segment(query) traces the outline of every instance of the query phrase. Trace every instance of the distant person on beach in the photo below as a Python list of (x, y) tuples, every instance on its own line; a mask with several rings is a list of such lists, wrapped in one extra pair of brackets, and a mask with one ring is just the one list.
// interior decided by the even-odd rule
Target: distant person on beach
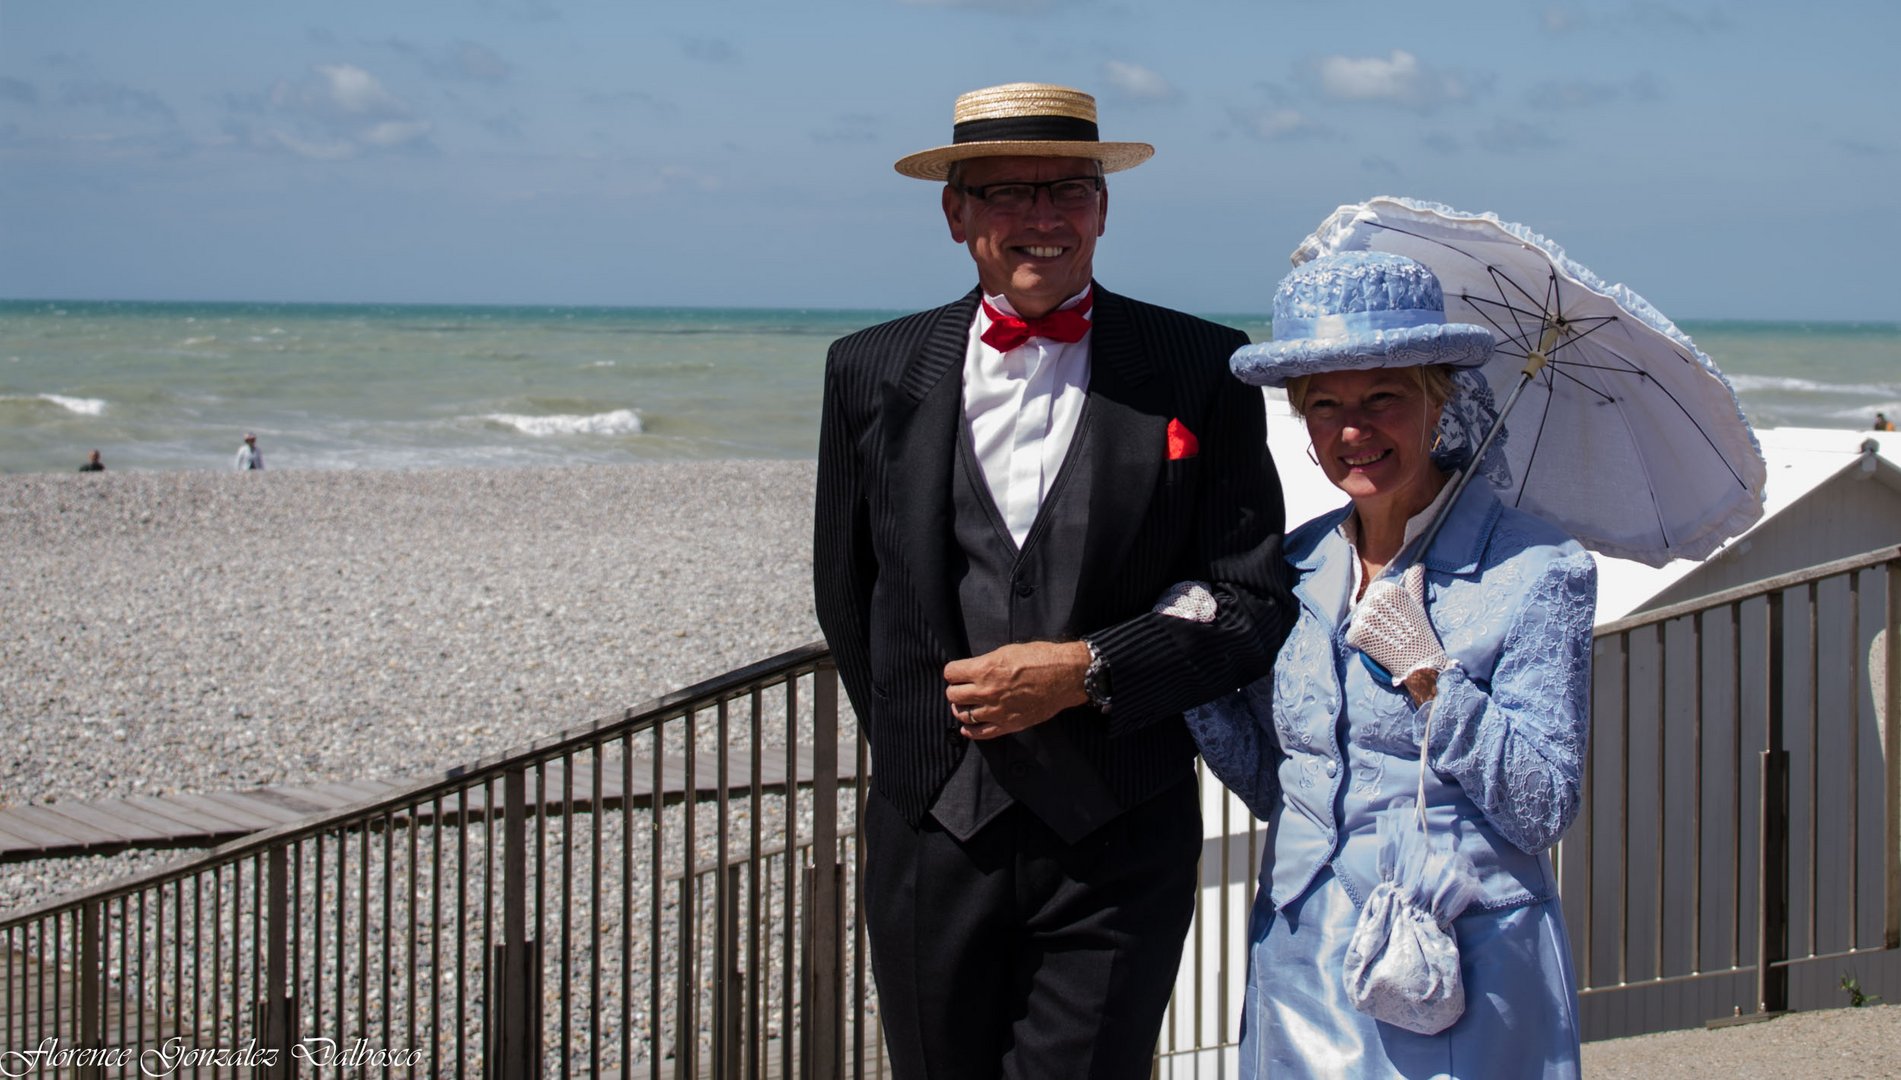
[(106, 471), (102, 460), (101, 453), (98, 449), (92, 449), (88, 461), (80, 466), (78, 472), (97, 472)]
[(1105, 227), (1106, 175), (1146, 161), (1151, 145), (1100, 141), (1093, 97), (1059, 85), (1013, 84), (964, 93), (954, 105), (954, 143), (897, 161), (901, 175), (944, 182), (939, 201), (952, 241), (969, 248), (979, 286), (951, 304), (867, 329), (833, 343), (827, 361), (815, 518), (815, 596), (818, 617), (872, 752), (872, 789), (860, 827), (868, 855), (863, 910), (895, 1077), (1146, 1077), (1193, 909), (1202, 834), (1192, 744), (1182, 711), (1264, 675), (1294, 614), (1281, 547), (1283, 501), (1265, 439), (1261, 395), (1229, 375), (1227, 357), (1248, 339), (1240, 332), (1115, 294), (1092, 281), (1093, 250)]
[(256, 444), (257, 436), (253, 433), (245, 433), (241, 447), (237, 452), (235, 460), (235, 468), (240, 471), (261, 470), (265, 467), (262, 453)]
[(1882, 414), (1884, 413), (1876, 412), (1872, 430), (1879, 432), (1892, 432), (1896, 430), (1896, 425)]

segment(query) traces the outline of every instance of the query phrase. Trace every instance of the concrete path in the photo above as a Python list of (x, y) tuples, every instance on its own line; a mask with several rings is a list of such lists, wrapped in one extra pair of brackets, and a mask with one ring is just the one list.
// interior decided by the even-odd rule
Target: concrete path
[(1587, 1043), (1583, 1046), (1583, 1075), (1592, 1080), (1655, 1080), (1680, 1077), (1701, 1080), (1782, 1080), (1786, 1078), (1901, 1078), (1901, 1005), (1883, 1005), (1794, 1013), (1769, 1021), (1710, 1030), (1686, 1030)]

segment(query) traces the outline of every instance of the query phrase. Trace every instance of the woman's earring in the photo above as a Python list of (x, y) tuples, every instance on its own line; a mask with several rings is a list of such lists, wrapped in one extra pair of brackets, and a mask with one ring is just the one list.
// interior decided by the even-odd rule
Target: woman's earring
[(1316, 451), (1311, 441), (1307, 450), (1307, 455), (1312, 462), (1317, 466), (1319, 464)]

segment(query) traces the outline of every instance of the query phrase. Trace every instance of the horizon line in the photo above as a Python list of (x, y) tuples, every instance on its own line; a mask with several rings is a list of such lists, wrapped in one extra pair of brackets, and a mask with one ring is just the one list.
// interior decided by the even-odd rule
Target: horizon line
[[(901, 315), (928, 308), (868, 306), (864, 307), (836, 307), (803, 304), (755, 305), (664, 303), (643, 304), (524, 301), (455, 301), (199, 299), (32, 297), (0, 296), (0, 305), (29, 304), (63, 305), (68, 304), (182, 305), (328, 308), (353, 307), (426, 308), (469, 308), (640, 311), (742, 311)], [(1901, 328), (1901, 320), (1833, 317), (1771, 317), (1690, 316), (1680, 320), (1688, 324), (1735, 323), (1783, 325), (1817, 324)], [(1203, 317), (1230, 316), (1271, 324), (1269, 313), (1209, 308), (1194, 313)]]

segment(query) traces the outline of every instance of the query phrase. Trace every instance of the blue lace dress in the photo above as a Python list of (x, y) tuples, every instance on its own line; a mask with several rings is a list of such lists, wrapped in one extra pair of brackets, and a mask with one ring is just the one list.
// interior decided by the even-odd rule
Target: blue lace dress
[(1301, 611), (1271, 675), (1188, 716), (1209, 768), (1269, 823), (1268, 843), (1252, 917), (1241, 1051), (1242, 1077), (1576, 1077), (1580, 1061), (1575, 981), (1548, 850), (1577, 814), (1586, 741), (1595, 566), (1577, 544), (1542, 521), (1503, 506), (1484, 483), (1467, 488), (1426, 556), (1429, 613), (1455, 667), (1441, 674), (1427, 749), (1426, 803), (1432, 835), (1453, 838), (1477, 869), (1483, 892), (1456, 922), (1467, 1007), (1458, 1022), (1436, 1036), (1423, 1036), (1373, 1020), (1349, 1004), (1342, 975), (1346, 946), (1365, 898), (1377, 880), (1377, 822), (1380, 814), (1411, 805), (1417, 788), (1423, 718), (1406, 694), (1372, 675), (1344, 640), (1359, 565), (1343, 527), (1347, 509), (1317, 518), (1287, 538)]

